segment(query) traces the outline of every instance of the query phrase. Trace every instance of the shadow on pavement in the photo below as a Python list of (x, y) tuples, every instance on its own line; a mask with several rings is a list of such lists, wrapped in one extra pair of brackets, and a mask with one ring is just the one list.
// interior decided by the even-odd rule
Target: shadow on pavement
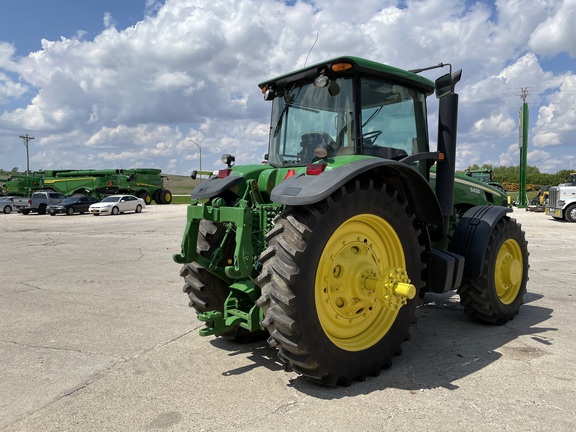
[[(515, 359), (528, 359), (545, 355), (547, 347), (554, 343), (552, 333), (558, 329), (540, 325), (551, 317), (552, 309), (530, 305), (543, 296), (527, 292), (524, 303), (515, 319), (502, 326), (485, 325), (470, 320), (459, 304), (458, 297), (450, 293), (441, 295), (425, 295), (424, 304), (417, 312), (417, 323), (411, 327), (412, 337), (402, 345), (403, 354), (393, 360), (392, 367), (382, 371), (378, 377), (369, 377), (365, 382), (353, 384), (349, 387), (328, 388), (316, 384), (301, 377), (291, 380), (290, 385), (300, 392), (323, 399), (333, 399), (369, 393), (387, 388), (393, 388), (416, 392), (435, 388), (458, 389), (458, 380), (489, 366), (505, 355)], [(226, 376), (248, 373), (259, 366), (281, 373), (286, 367), (277, 359), (277, 350), (268, 346), (265, 341), (242, 344), (221, 338), (215, 338), (210, 342), (214, 347), (227, 351), (232, 355), (246, 354), (253, 364), (221, 373)], [(530, 336), (535, 346), (510, 347), (506, 345), (521, 336)]]

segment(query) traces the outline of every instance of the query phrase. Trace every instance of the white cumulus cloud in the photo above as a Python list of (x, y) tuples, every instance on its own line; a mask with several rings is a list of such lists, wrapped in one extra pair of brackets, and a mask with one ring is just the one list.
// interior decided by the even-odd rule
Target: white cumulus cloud
[[(18, 165), (22, 155), (17, 136), (24, 131), (36, 135), (31, 148), (35, 170), (53, 167), (104, 168), (152, 165), (186, 175), (199, 164), (197, 148), (187, 140), (194, 139), (202, 146), (203, 169), (219, 168), (220, 153), (235, 153), (238, 163), (259, 163), (266, 151), (270, 104), (263, 101), (257, 82), (321, 60), (341, 55), (355, 55), (409, 69), (447, 62), (465, 71), (458, 87), (461, 102), (458, 168), (462, 169), (473, 163), (516, 163), (512, 149), (517, 139), (517, 122), (521, 88), (528, 88), (533, 119), (533, 146), (550, 152), (548, 170), (566, 169), (568, 149), (557, 152), (565, 143), (574, 142), (574, 76), (572, 70), (554, 71), (544, 65), (553, 55), (576, 56), (573, 25), (576, 0), (539, 0), (528, 7), (522, 0), (471, 1), (447, 0), (317, 0), (297, 1), (290, 5), (278, 0), (246, 0), (233, 2), (222, 0), (146, 0), (146, 17), (128, 28), (118, 28), (112, 14), (102, 16), (103, 30), (90, 41), (83, 32), (76, 37), (42, 41), (42, 49), (17, 59), (13, 45), (0, 41), (0, 142), (0, 158), (6, 166)], [(435, 143), (435, 101), (430, 99), (430, 140)], [(443, 72), (431, 71), (423, 74), (433, 79)]]

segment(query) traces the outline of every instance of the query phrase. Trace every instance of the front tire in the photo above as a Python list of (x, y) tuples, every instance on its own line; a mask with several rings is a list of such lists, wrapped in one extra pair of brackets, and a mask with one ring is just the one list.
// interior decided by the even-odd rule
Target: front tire
[(409, 328), (414, 319), (424, 267), (422, 256), (424, 249), (418, 240), (420, 233), (414, 225), (414, 216), (398, 193), (385, 185), (367, 180), (359, 180), (342, 188), (327, 199), (313, 205), (289, 208), (276, 219), (275, 228), (268, 234), (269, 246), (260, 257), (263, 267), (257, 282), (263, 291), (258, 303), (264, 313), (263, 324), (271, 335), (268, 342), (279, 349), (279, 357), (296, 371), (311, 379), (327, 385), (348, 385), (354, 380), (378, 374), (380, 369), (390, 367), (392, 356), (400, 354), (401, 343), (410, 337)]
[(160, 199), (160, 197), (161, 189), (157, 189), (153, 194), (153, 199), (157, 204), (161, 204)]
[(69, 207), (66, 211), (66, 215), (70, 216), (74, 214), (74, 209), (73, 207)]
[(146, 205), (150, 205), (152, 201), (152, 197), (150, 193), (146, 192), (141, 192), (139, 195), (140, 198), (143, 199)]
[(527, 244), (524, 233), (514, 219), (503, 217), (496, 225), (490, 237), (485, 255), (482, 273), (479, 278), (471, 280), (464, 280), (458, 292), (466, 313), (473, 319), (487, 324), (500, 325), (514, 318), (518, 313), (526, 291), (529, 269)]
[(172, 201), (172, 195), (170, 191), (168, 190), (162, 189), (158, 194), (158, 198), (159, 204), (170, 204)]
[(3, 213), (6, 214), (10, 214), (12, 211), (12, 207), (10, 206), (5, 206), (3, 209)]
[(117, 215), (121, 212), (119, 212), (119, 208), (117, 207), (113, 207), (111, 211), (111, 214), (113, 215)]
[(565, 211), (565, 219), (570, 222), (576, 222), (576, 204), (572, 204), (568, 206)]

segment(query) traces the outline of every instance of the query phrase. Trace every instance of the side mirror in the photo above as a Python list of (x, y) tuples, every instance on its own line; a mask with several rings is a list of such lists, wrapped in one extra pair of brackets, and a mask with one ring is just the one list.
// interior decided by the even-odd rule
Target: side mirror
[(460, 81), (462, 73), (461, 69), (453, 73), (449, 73), (442, 76), (438, 78), (435, 82), (435, 93), (437, 98), (440, 98), (446, 95), (454, 92), (454, 88), (456, 84)]

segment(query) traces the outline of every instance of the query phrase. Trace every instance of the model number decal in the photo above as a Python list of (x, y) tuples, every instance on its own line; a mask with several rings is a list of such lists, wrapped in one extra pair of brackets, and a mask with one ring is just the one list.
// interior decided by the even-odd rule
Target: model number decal
[(481, 194), (481, 190), (478, 188), (474, 187), (470, 187), (470, 191), (473, 193), (477, 194)]

